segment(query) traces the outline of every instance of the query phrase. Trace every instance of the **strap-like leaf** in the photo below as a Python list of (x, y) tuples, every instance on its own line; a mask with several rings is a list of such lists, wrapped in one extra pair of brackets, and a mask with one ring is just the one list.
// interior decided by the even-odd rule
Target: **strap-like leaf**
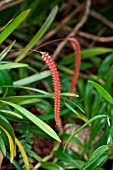
[(6, 129), (4, 129), (1, 125), (0, 127), (6, 134), (8, 138), (10, 147), (10, 160), (11, 164), (14, 158), (14, 144), (13, 140), (11, 136)]
[(96, 89), (102, 96), (102, 97), (110, 103), (113, 104), (113, 99), (109, 93), (101, 86), (97, 83), (93, 81), (89, 80), (88, 82), (93, 85)]
[(15, 139), (16, 143), (23, 157), (25, 163), (26, 169), (26, 170), (30, 170), (30, 164), (29, 163), (28, 158), (24, 149), (22, 145), (18, 139), (16, 137)]
[(40, 128), (46, 133), (53, 138), (60, 142), (60, 139), (53, 129), (37, 117), (30, 112), (24, 108), (18, 105), (7, 101), (1, 100), (0, 99), (0, 103), (4, 103), (13, 107), (19, 111), (32, 122), (35, 124)]
[(26, 18), (30, 11), (30, 9), (27, 10), (23, 12), (18, 16), (16, 18), (11, 24), (7, 26), (7, 27), (0, 35), (0, 44), (15, 30), (25, 18)]
[(50, 14), (41, 28), (32, 39), (27, 45), (24, 50), (20, 55), (20, 56), (17, 57), (16, 62), (18, 62), (24, 58), (25, 58), (25, 57), (28, 51), (29, 52), (32, 48), (37, 42), (44, 34), (47, 30), (53, 21), (55, 17), (58, 10), (58, 6), (57, 6), (55, 7), (54, 7)]

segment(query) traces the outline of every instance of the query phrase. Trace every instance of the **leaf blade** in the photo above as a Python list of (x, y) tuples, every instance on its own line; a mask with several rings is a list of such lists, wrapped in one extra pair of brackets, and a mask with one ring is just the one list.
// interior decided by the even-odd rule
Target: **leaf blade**
[(54, 139), (55, 139), (60, 142), (61, 142), (60, 138), (59, 137), (54, 130), (45, 123), (38, 118), (30, 112), (24, 108), (16, 104), (9, 102), (1, 100), (0, 101), (2, 103), (4, 103), (9, 105), (13, 107), (19, 111), (26, 117), (30, 120), (36, 125), (40, 128), (46, 133)]
[(112, 104), (113, 104), (113, 99), (109, 93), (101, 86), (97, 83), (93, 81), (89, 80), (88, 81), (89, 83), (96, 88), (97, 91), (101, 94), (103, 98)]
[(20, 57), (19, 55), (15, 61), (18, 62), (24, 58), (25, 58), (25, 56), (30, 49), (32, 49), (32, 48), (36, 43), (44, 34), (46, 32), (50, 25), (53, 21), (56, 15), (58, 8), (58, 6), (55, 6), (49, 15), (45, 22), (41, 28), (31, 40), (27, 45), (24, 50), (20, 55)]
[(26, 18), (30, 11), (30, 9), (27, 10), (23, 12), (15, 18), (15, 20), (9, 25), (7, 27), (0, 35), (0, 44), (14, 31), (25, 18)]

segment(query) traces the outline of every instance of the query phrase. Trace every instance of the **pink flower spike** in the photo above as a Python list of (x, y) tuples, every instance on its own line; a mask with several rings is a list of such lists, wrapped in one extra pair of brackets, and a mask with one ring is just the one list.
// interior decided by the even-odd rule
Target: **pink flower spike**
[(53, 59), (52, 58), (47, 52), (39, 52), (42, 54), (42, 58), (44, 62), (45, 62), (47, 66), (50, 70), (52, 77), (52, 79), (54, 87), (54, 111), (56, 126), (57, 124), (58, 128), (61, 128), (60, 115), (60, 99), (61, 87), (60, 83), (59, 74), (57, 70), (56, 66)]

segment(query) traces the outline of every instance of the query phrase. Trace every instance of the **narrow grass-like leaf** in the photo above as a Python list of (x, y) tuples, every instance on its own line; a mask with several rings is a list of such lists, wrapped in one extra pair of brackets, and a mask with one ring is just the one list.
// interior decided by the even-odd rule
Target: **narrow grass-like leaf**
[(89, 80), (88, 82), (91, 84), (93, 85), (91, 86), (94, 86), (98, 92), (102, 95), (103, 98), (112, 104), (113, 104), (113, 99), (111, 95), (101, 86), (97, 83), (96, 83), (93, 81)]
[(90, 58), (96, 55), (99, 55), (111, 52), (113, 52), (113, 49), (111, 48), (97, 47), (98, 48), (94, 48), (82, 50), (82, 59), (85, 59)]
[(77, 111), (73, 109), (68, 103), (64, 102), (65, 106), (75, 114), (79, 117), (81, 116), (76, 112)]
[(11, 62), (13, 63), (9, 63), (0, 65), (0, 70), (8, 69), (17, 68), (24, 67), (28, 67), (28, 64), (18, 63)]
[(36, 92), (43, 94), (47, 95), (45, 94), (51, 94), (47, 92), (46, 91), (35, 88), (24, 86), (18, 85), (14, 85), (12, 86), (0, 86), (3, 87), (9, 87), (20, 88), (33, 91)]
[(74, 71), (70, 69), (65, 66), (57, 64), (57, 68), (61, 71), (62, 71), (67, 74), (73, 75), (74, 73)]
[(6, 149), (4, 141), (0, 135), (0, 149), (4, 155), (5, 157), (6, 155)]
[(0, 44), (15, 30), (25, 18), (26, 18), (30, 11), (30, 9), (27, 10), (23, 12), (18, 16), (17, 16), (13, 22), (9, 25), (7, 27), (0, 35)]
[[(12, 85), (12, 80), (11, 76), (7, 70), (1, 70), (0, 73), (0, 85), (1, 88), (4, 94), (5, 94), (6, 90), (7, 92), (8, 86), (7, 88), (8, 85)], [(12, 88), (9, 89), (11, 90), (8, 90), (7, 96), (10, 95), (14, 95), (15, 94), (13, 86)], [(7, 87), (3, 88), (1, 86), (5, 86)]]
[(110, 65), (113, 61), (113, 53), (112, 53), (106, 57), (101, 64), (98, 71), (99, 78), (101, 76), (102, 77), (106, 77), (107, 75), (107, 73), (109, 69)]
[(112, 93), (112, 89), (113, 79), (113, 75), (112, 77), (113, 73), (113, 66), (111, 66), (108, 72), (108, 77), (107, 75), (106, 81), (104, 85), (104, 87), (111, 95)]
[(109, 154), (107, 152), (103, 152), (105, 153), (103, 154), (92, 164), (86, 169), (89, 170), (93, 170), (98, 169), (101, 170), (99, 169), (103, 170), (101, 168), (103, 164), (104, 166), (104, 164), (107, 160), (109, 158)]
[(88, 118), (90, 118), (91, 112), (91, 99), (93, 91), (93, 87), (89, 84), (87, 83), (85, 88), (84, 95), (84, 108)]
[(14, 158), (14, 144), (13, 140), (11, 136), (6, 129), (3, 128), (5, 127), (0, 126), (0, 128), (4, 131), (8, 138), (10, 147), (10, 160), (11, 164)]
[[(47, 95), (51, 93), (46, 92), (46, 91), (35, 88), (25, 86), (17, 85), (11, 86), (7, 85), (9, 86), (0, 86), (3, 87), (9, 87), (20, 88), (33, 91), (43, 94)], [(60, 94), (62, 95), (60, 96), (68, 96), (79, 97), (79, 95), (77, 94), (71, 93), (67, 93), (69, 92), (65, 93), (64, 92)]]
[(16, 137), (15, 139), (16, 143), (23, 157), (25, 163), (26, 169), (26, 170), (30, 170), (30, 164), (29, 163), (28, 158), (24, 149), (22, 145), (18, 139)]
[(12, 111), (8, 110), (0, 110), (0, 112), (4, 113), (17, 117), (21, 119), (22, 119), (24, 118), (20, 115)]
[(85, 170), (92, 164), (104, 153), (109, 150), (109, 146), (108, 145), (104, 145), (102, 146), (101, 146), (94, 151), (88, 160), (83, 166), (83, 167), (80, 169)]
[(76, 159), (73, 159), (72, 156), (66, 153), (62, 153), (61, 151), (56, 151), (55, 154), (57, 158), (65, 162), (69, 162), (77, 168), (79, 169), (83, 166), (84, 162), (80, 160)]
[(68, 96), (79, 97), (79, 95), (78, 94), (70, 93), (66, 92), (68, 93), (61, 93), (61, 96)]
[(0, 124), (3, 128), (4, 127), (5, 130), (8, 131), (8, 132), (11, 136), (13, 140), (14, 144), (15, 142), (15, 136), (13, 127), (11, 125), (6, 118), (1, 115), (0, 116)]
[(2, 103), (4, 103), (13, 107), (19, 111), (32, 122), (35, 124), (46, 133), (53, 138), (60, 142), (61, 140), (60, 139), (53, 129), (49, 126), (34, 115), (30, 112), (24, 108), (16, 104), (9, 102), (1, 100), (0, 101)]
[(14, 41), (0, 53), (0, 61), (5, 57), (12, 47), (14, 45), (15, 41)]
[[(71, 141), (72, 143), (77, 145), (77, 146), (83, 150), (84, 148), (84, 146), (81, 142), (77, 137), (73, 137)], [(61, 136), (62, 139), (66, 141), (70, 136), (70, 134), (65, 133), (64, 132)], [(63, 153), (63, 152), (62, 151), (62, 153)]]
[(41, 80), (50, 76), (50, 74), (51, 76), (50, 71), (44, 71), (38, 74), (33, 75), (23, 79), (17, 81), (13, 83), (14, 86), (18, 85), (16, 86), (21, 85), (25, 85), (36, 82), (37, 81)]
[(15, 96), (11, 96), (0, 98), (7, 101), (21, 102), (20, 101), (22, 102), (24, 100), (31, 99), (35, 99), (40, 98), (38, 99), (43, 98), (49, 98), (53, 97), (53, 94), (49, 94), (45, 95), (41, 94), (43, 95), (37, 94), (32, 94), (34, 95), (26, 94), (28, 95)]
[(83, 109), (79, 106), (73, 102), (68, 99), (64, 97), (61, 97), (62, 101), (66, 101), (66, 102), (71, 104), (78, 108), (82, 113), (85, 113)]
[[(16, 168), (16, 170), (23, 170), (23, 168), (20, 168), (22, 167), (18, 164), (20, 163), (17, 163), (14, 159), (12, 163)], [(8, 152), (6, 152), (6, 156), (9, 160), (10, 158), (10, 156)]]
[(107, 115), (98, 115), (94, 117), (89, 120), (77, 130), (69, 137), (65, 145), (64, 146), (64, 152), (68, 144), (75, 135), (79, 132), (85, 127), (94, 121), (98, 119), (105, 118), (106, 117), (107, 119)]
[(34, 151), (30, 150), (29, 153), (29, 155), (35, 159), (36, 160), (40, 162), (41, 162), (42, 158), (36, 153)]
[(43, 162), (41, 163), (42, 167), (43, 168), (49, 170), (66, 170), (64, 168), (57, 164), (50, 162)]
[(6, 25), (1, 28), (0, 27), (0, 32), (1, 32), (13, 21), (13, 17), (10, 21), (9, 20), (7, 24), (6, 22)]
[(83, 153), (85, 153), (89, 147), (90, 147), (92, 142), (95, 140), (96, 136), (98, 136), (99, 133), (106, 124), (106, 118), (102, 119), (98, 121), (97, 121), (96, 125), (92, 128), (91, 129), (91, 133), (90, 138), (87, 144), (84, 149)]
[(26, 101), (26, 99), (18, 102), (18, 104), (22, 106), (23, 105), (33, 104), (38, 102), (42, 100), (40, 99), (35, 98), (33, 99), (27, 99)]
[(53, 21), (55, 17), (58, 10), (58, 6), (56, 6), (56, 8), (55, 6), (49, 15), (45, 22), (41, 28), (32, 39), (27, 45), (23, 51), (20, 55), (20, 56), (17, 57), (16, 62), (18, 62), (24, 58), (26, 56), (27, 52), (30, 52), (28, 51), (32, 49), (32, 48), (37, 42), (44, 34), (47, 30)]

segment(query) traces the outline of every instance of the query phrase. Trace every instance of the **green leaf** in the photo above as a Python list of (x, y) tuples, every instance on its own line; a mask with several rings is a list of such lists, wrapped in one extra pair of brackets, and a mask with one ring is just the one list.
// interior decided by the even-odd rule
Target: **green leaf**
[[(83, 150), (84, 148), (84, 146), (81, 142), (77, 137), (73, 137), (71, 141), (71, 142), (75, 144), (80, 148)], [(70, 136), (70, 134), (64, 133), (61, 135), (60, 135), (62, 139), (66, 141)]]
[(97, 47), (98, 48), (94, 48), (82, 50), (82, 59), (86, 59), (92, 57), (96, 55), (99, 55), (104, 54), (109, 52), (113, 52), (113, 49), (109, 48)]
[(26, 95), (14, 96), (3, 97), (2, 99), (10, 101), (18, 102), (22, 101), (21, 102), (26, 99), (32, 99), (35, 98), (33, 99), (40, 98), (49, 98), (53, 97), (54, 94), (49, 94), (45, 95), (35, 94), (31, 95), (33, 94), (30, 95), (30, 94)]
[(82, 113), (85, 113), (83, 109), (81, 107), (70, 100), (64, 97), (61, 97), (62, 102), (63, 101), (71, 104), (75, 106), (74, 107), (78, 108)]
[(30, 11), (30, 9), (27, 10), (23, 12), (18, 16), (17, 16), (13, 22), (9, 25), (8, 25), (4, 31), (0, 34), (0, 44), (15, 30), (25, 18), (26, 18)]
[(1, 28), (0, 27), (0, 32), (1, 32), (13, 21), (13, 17), (10, 21), (9, 20), (7, 24), (6, 22), (6, 25)]
[(90, 138), (88, 142), (85, 146), (83, 154), (84, 153), (85, 153), (91, 145), (91, 144), (94, 140), (95, 138), (96, 140), (96, 136), (97, 137), (99, 133), (106, 124), (106, 118), (99, 120), (96, 121), (98, 122), (95, 122), (95, 127), (94, 125), (92, 129), (91, 127), (91, 133)]
[(108, 72), (105, 84), (104, 83), (104, 87), (111, 95), (112, 93), (112, 89), (113, 79), (113, 75), (112, 77), (113, 73), (113, 67), (112, 65)]
[[(12, 163), (14, 166), (15, 166), (17, 170), (23, 170), (23, 168), (21, 168), (21, 167), (14, 159)], [(9, 160), (10, 158), (9, 153), (7, 151), (6, 156)]]
[(89, 120), (77, 130), (69, 137), (65, 145), (64, 146), (64, 152), (68, 144), (75, 135), (79, 132), (85, 127), (97, 119), (99, 119), (104, 118), (109, 116), (106, 115), (98, 115), (94, 117)]
[(113, 99), (109, 93), (101, 86), (97, 83), (96, 83), (93, 81), (89, 80), (88, 82), (91, 84), (93, 85), (91, 86), (94, 86), (98, 92), (102, 95), (102, 97), (110, 103), (113, 104)]
[(68, 96), (79, 97), (79, 95), (72, 93), (68, 93), (70, 92), (64, 93), (65, 92), (61, 93), (61, 96)]
[(92, 110), (91, 113), (92, 111), (91, 116), (92, 117), (98, 114), (98, 111), (100, 114), (99, 110), (100, 112), (100, 107), (102, 100), (102, 96), (101, 95), (97, 93), (94, 97), (93, 99), (93, 103), (91, 109)]
[(3, 154), (6, 156), (6, 149), (4, 141), (2, 137), (0, 135), (0, 148)]
[(89, 170), (103, 170), (101, 168), (104, 163), (106, 162), (109, 157), (108, 153), (104, 152), (104, 154), (103, 154), (92, 164), (86, 169)]
[(91, 100), (93, 88), (90, 84), (86, 84), (86, 87), (84, 93), (85, 97), (84, 95), (84, 108), (88, 118), (90, 118), (91, 112), (90, 114), (91, 110), (92, 102)]
[(15, 136), (14, 131), (10, 123), (1, 115), (0, 116), (0, 125), (11, 135), (11, 139), (12, 137), (14, 144), (15, 142)]
[[(10, 75), (7, 70), (1, 70), (0, 73), (0, 86), (3, 92), (3, 93), (7, 92), (5, 91), (8, 90), (8, 86), (7, 88), (8, 85), (12, 85), (12, 79)], [(12, 87), (13, 88), (9, 88), (9, 90), (7, 94), (8, 95), (14, 95), (15, 93), (14, 92), (14, 88)], [(5, 87), (1, 87), (2, 86), (7, 86)]]
[[(16, 85), (12, 86), (14, 85), (10, 86), (7, 86), (8, 87), (20, 88), (29, 90), (33, 91), (43, 94), (47, 95), (45, 94), (51, 94), (47, 92), (39, 89), (25, 86), (20, 86)], [(6, 87), (6, 86), (2, 86), (2, 87)], [(14, 84), (15, 84), (15, 83), (14, 82)]]
[(21, 85), (25, 85), (38, 81), (43, 79), (46, 78), (51, 75), (50, 71), (44, 71), (38, 74), (35, 74), (26, 78), (19, 80), (13, 83), (15, 87), (16, 86)]
[(12, 47), (14, 45), (15, 41), (14, 41), (0, 53), (0, 61), (5, 57)]
[(0, 125), (0, 128), (4, 131), (8, 138), (10, 147), (10, 160), (11, 164), (14, 158), (14, 150), (15, 149), (14, 145), (15, 147), (14, 142), (11, 135), (9, 133), (4, 127)]
[(23, 67), (28, 67), (28, 64), (19, 63), (11, 62), (13, 63), (8, 63), (0, 65), (0, 70), (9, 69)]
[(26, 168), (26, 170), (30, 170), (30, 165), (28, 159), (28, 158), (22, 144), (21, 143), (17, 138), (15, 138), (16, 144), (18, 147), (23, 157)]
[(72, 107), (66, 102), (64, 102), (65, 106), (70, 110), (76, 115), (79, 117), (81, 116), (76, 112), (77, 111), (72, 108), (74, 107)]
[(47, 170), (66, 170), (57, 164), (50, 162), (42, 162), (41, 164), (43, 169), (44, 168)]
[(109, 69), (110, 65), (113, 61), (113, 53), (112, 53), (106, 57), (101, 64), (98, 71), (99, 78), (101, 76), (102, 77), (106, 77), (107, 75), (107, 73)]
[(42, 159), (38, 154), (31, 150), (29, 150), (29, 155), (39, 162), (41, 162)]
[(18, 62), (24, 58), (25, 58), (25, 57), (28, 51), (29, 52), (32, 48), (37, 42), (44, 34), (47, 30), (53, 21), (55, 17), (58, 10), (58, 6), (55, 6), (49, 15), (45, 22), (41, 28), (32, 39), (27, 45), (24, 49), (24, 50), (21, 54), (21, 55), (17, 57), (16, 62)]
[(9, 145), (9, 141), (7, 136), (6, 133), (2, 130), (4, 129), (0, 129), (0, 135), (2, 138), (4, 142), (7, 147), (11, 147)]
[(73, 159), (70, 155), (66, 153), (62, 153), (61, 151), (56, 151), (55, 154), (57, 158), (65, 162), (69, 162), (77, 168), (79, 168), (79, 169), (83, 166), (84, 162), (80, 160), (76, 159)]
[(105, 145), (101, 146), (94, 151), (86, 163), (83, 165), (82, 170), (86, 170), (86, 168), (87, 168), (97, 160), (98, 160), (99, 157), (104, 153), (109, 150), (109, 146), (108, 145)]
[(24, 108), (16, 104), (9, 102), (1, 100), (0, 101), (2, 103), (4, 103), (13, 107), (19, 111), (20, 112), (32, 122), (35, 124), (46, 133), (53, 138), (60, 142), (61, 141), (57, 134), (56, 134), (54, 130), (45, 123), (38, 118), (30, 112)]
[(77, 83), (79, 92), (82, 99), (83, 98), (85, 97), (85, 92), (84, 94), (85, 91), (85, 87), (86, 89), (85, 85), (86, 87), (85, 82), (83, 79), (79, 79)]
[[(108, 48), (98, 47), (97, 48), (83, 49), (81, 52), (81, 58), (84, 59), (90, 58), (94, 56), (103, 54), (111, 52), (113, 52), (113, 49), (112, 48)], [(74, 55), (75, 54), (71, 53), (67, 55), (66, 56), (66, 57), (62, 59), (59, 63), (59, 64), (63, 65), (67, 65), (73, 63), (74, 61)]]
[(62, 58), (62, 60), (58, 63), (61, 65), (68, 65), (74, 62), (74, 55), (75, 54), (71, 53), (69, 54)]
[(17, 117), (21, 119), (23, 119), (23, 117), (17, 113), (14, 112), (10, 110), (0, 110), (0, 112), (4, 113)]
[(112, 141), (113, 135), (113, 125), (111, 125), (109, 130), (107, 132), (108, 137), (107, 140), (107, 144), (108, 144)]

